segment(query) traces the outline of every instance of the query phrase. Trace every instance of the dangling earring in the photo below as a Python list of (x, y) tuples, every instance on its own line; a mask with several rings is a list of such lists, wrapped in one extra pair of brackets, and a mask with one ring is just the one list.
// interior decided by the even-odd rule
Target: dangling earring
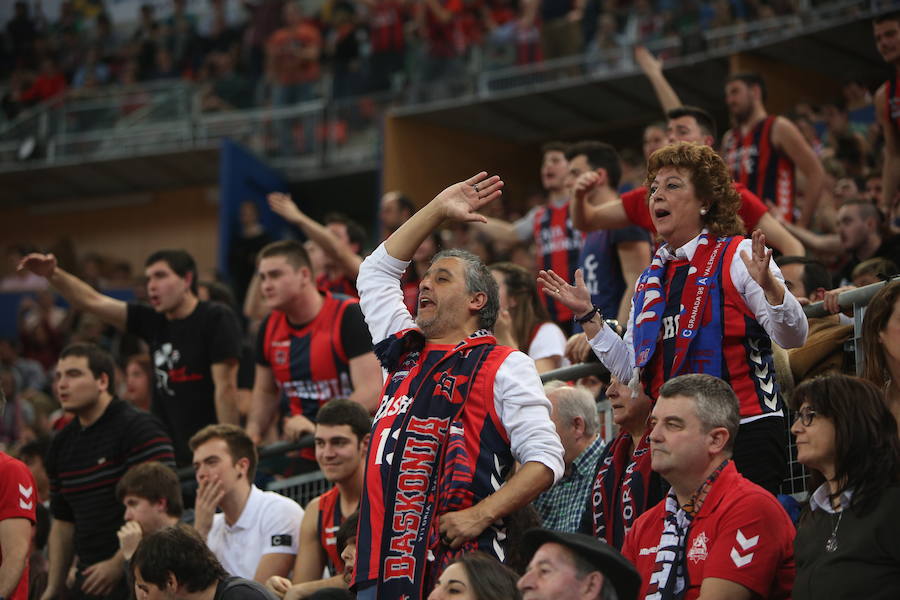
[(700, 215), (701, 215), (705, 216), (707, 213), (708, 212), (706, 208), (704, 207), (700, 209)]

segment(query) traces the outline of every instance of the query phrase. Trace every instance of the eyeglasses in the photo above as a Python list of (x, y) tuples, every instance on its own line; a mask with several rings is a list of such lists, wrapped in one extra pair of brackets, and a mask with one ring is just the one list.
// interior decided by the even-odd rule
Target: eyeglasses
[(796, 420), (799, 420), (804, 427), (810, 426), (814, 418), (818, 414), (815, 410), (809, 407), (804, 407), (797, 411), (796, 416)]

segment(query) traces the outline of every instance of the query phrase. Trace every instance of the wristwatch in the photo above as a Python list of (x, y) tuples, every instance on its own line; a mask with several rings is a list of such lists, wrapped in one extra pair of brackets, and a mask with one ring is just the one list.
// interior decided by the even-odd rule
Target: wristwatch
[(591, 310), (587, 312), (584, 316), (580, 317), (573, 317), (574, 321), (579, 324), (584, 324), (593, 319), (595, 315), (600, 314), (600, 308), (594, 305)]

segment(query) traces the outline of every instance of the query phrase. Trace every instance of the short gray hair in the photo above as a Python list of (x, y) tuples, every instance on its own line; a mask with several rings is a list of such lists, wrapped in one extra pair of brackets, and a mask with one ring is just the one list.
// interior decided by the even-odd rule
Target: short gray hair
[(695, 403), (695, 413), (707, 432), (719, 427), (727, 428), (729, 435), (729, 439), (723, 450), (730, 453), (733, 449), (734, 443), (737, 436), (740, 419), (738, 398), (728, 383), (719, 378), (705, 374), (688, 374), (673, 378), (662, 385), (659, 392), (659, 397), (668, 397), (681, 396), (693, 399)]
[(553, 380), (544, 385), (545, 395), (555, 394), (556, 408), (560, 421), (571, 423), (575, 417), (581, 417), (584, 423), (586, 436), (592, 436), (598, 433), (600, 428), (599, 415), (594, 397), (588, 389), (580, 385), (572, 386), (558, 380)]
[(439, 260), (445, 258), (455, 258), (463, 262), (467, 292), (471, 294), (478, 293), (486, 293), (486, 304), (478, 312), (478, 328), (492, 330), (499, 312), (499, 295), (498, 284), (485, 265), (476, 255), (461, 249), (447, 249), (436, 253), (431, 260), (432, 265)]

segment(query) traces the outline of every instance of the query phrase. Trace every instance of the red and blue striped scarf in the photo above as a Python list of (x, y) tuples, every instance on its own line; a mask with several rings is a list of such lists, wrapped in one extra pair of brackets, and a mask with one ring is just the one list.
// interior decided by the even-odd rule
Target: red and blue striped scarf
[(590, 503), (591, 529), (593, 535), (599, 539), (603, 539), (616, 548), (621, 549), (625, 535), (639, 516), (650, 506), (656, 505), (660, 498), (653, 491), (662, 485), (656, 485), (651, 480), (654, 476), (651, 467), (651, 457), (648, 434), (644, 434), (637, 442), (635, 449), (631, 451), (631, 435), (623, 430), (605, 449), (592, 488)]
[(381, 523), (371, 522), (366, 507), (373, 499), (364, 498), (361, 505), (360, 532), (376, 528), (380, 529), (381, 547), (360, 548), (367, 561), (378, 561), (377, 598), (421, 598), (432, 576), (456, 554), (482, 545), (483, 540), (473, 540), (454, 552), (441, 543), (438, 531), (438, 518), (443, 512), (468, 508), (479, 500), (445, 473), (458, 468), (445, 465), (452, 450), (448, 441), (453, 428), (460, 419), (481, 367), (493, 352), (502, 351), (505, 357), (511, 349), (496, 346), (495, 338), (487, 331), (479, 330), (449, 350), (429, 349), (421, 332), (410, 328), (376, 344), (376, 354), (389, 373), (383, 396), (392, 399), (403, 397), (410, 399), (405, 409), (388, 418), (379, 429), (377, 415), (375, 429), (379, 439), (373, 441), (372, 451), (379, 455), (369, 462), (367, 470), (380, 469), (384, 517)]
[[(707, 329), (704, 325), (721, 323), (721, 307), (718, 301), (709, 302), (711, 297), (718, 299), (723, 259), (731, 237), (716, 238), (707, 233), (702, 233), (690, 264), (690, 268), (681, 293), (681, 308), (677, 328), (674, 352), (670, 373), (671, 377), (684, 373), (689, 352), (703, 355), (706, 366), (703, 372), (718, 375), (721, 371), (721, 326)], [(664, 245), (656, 253), (650, 265), (640, 276), (634, 297), (633, 341), (635, 369), (644, 369), (660, 346), (660, 329), (667, 302), (665, 282), (669, 251)]]

